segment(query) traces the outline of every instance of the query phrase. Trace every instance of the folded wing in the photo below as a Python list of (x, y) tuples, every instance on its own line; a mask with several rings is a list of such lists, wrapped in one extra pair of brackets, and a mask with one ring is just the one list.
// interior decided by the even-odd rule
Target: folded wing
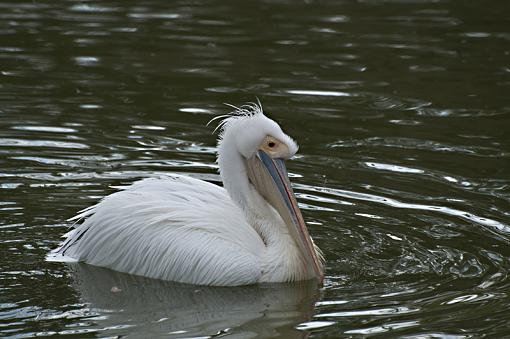
[(189, 177), (179, 176), (144, 179), (123, 190), (106, 197), (99, 203), (85, 210), (73, 219), (80, 219), (75, 229), (68, 233), (66, 239), (59, 248), (52, 252), (52, 259), (69, 258), (95, 265), (133, 274), (162, 279), (204, 285), (243, 285), (257, 282), (261, 275), (261, 264), (264, 248), (263, 240), (246, 221), (240, 209), (233, 203), (225, 190), (219, 186)]

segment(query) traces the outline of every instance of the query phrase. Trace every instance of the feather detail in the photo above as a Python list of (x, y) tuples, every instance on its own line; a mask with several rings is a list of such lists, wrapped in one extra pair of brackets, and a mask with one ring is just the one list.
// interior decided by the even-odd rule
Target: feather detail
[[(52, 252), (53, 259), (58, 256), (75, 258), (93, 265), (111, 268), (120, 271), (149, 277), (203, 285), (241, 285), (255, 283), (260, 279), (260, 258), (264, 245), (257, 233), (246, 223), (239, 208), (233, 204), (223, 188), (192, 178), (181, 176), (145, 179), (135, 183), (129, 188), (106, 197), (99, 203), (80, 212), (73, 220), (86, 219), (67, 235), (68, 237), (61, 246)], [(236, 217), (229, 220), (224, 217), (227, 213)]]
[(264, 115), (262, 106), (260, 102), (257, 97), (257, 103), (253, 102), (248, 103), (241, 106), (237, 106), (227, 103), (223, 104), (234, 109), (232, 112), (212, 118), (206, 125), (208, 126), (213, 122), (219, 120), (219, 123), (213, 131), (214, 134), (219, 130), (222, 135), (227, 125), (235, 120), (252, 117), (256, 115)]

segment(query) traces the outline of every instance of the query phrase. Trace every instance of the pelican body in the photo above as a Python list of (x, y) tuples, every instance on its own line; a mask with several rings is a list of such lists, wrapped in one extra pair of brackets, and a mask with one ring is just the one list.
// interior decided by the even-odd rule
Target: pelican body
[(141, 180), (122, 190), (104, 198), (97, 204), (82, 211), (71, 220), (76, 220), (75, 228), (66, 234), (63, 243), (49, 254), (50, 259), (56, 261), (78, 261), (119, 271), (147, 277), (201, 285), (232, 286), (271, 282), (288, 282), (313, 279), (323, 281), (323, 260), (320, 250), (314, 244), (308, 232), (289, 181), (284, 161), (290, 159), (298, 150), (296, 143), (284, 133), (278, 124), (264, 115), (260, 104), (249, 104), (236, 109), (233, 113), (225, 116), (218, 126), (221, 130), (218, 142), (218, 164), (224, 188), (204, 181), (181, 175), (172, 175)]

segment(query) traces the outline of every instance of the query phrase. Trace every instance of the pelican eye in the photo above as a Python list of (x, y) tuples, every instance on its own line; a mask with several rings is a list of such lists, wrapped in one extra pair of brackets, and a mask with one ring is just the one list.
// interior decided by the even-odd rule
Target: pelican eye
[(278, 139), (271, 136), (267, 135), (260, 144), (259, 149), (265, 152), (273, 158), (283, 158), (285, 159), (290, 158), (289, 150), (287, 145)]

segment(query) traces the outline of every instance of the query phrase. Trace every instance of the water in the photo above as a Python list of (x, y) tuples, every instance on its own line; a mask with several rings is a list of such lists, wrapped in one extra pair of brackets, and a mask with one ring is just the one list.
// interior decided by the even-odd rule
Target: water
[[(265, 1), (245, 3), (230, 1), (46, 1), (0, 2), (0, 336), (8, 338), (59, 335), (74, 337), (307, 337), (362, 337), (443, 338), (500, 337), (509, 336), (510, 199), (510, 26), (508, 2), (426, 1)], [(305, 284), (254, 286), (231, 289), (196, 287), (150, 280), (87, 266), (45, 262), (45, 254), (57, 245), (70, 224), (65, 220), (122, 185), (159, 173), (183, 173), (218, 183), (215, 160), (215, 136), (207, 121), (230, 110), (221, 103), (240, 104), (260, 98), (268, 114), (277, 120), (300, 144), (300, 156), (287, 164), (311, 233), (325, 253), (327, 269), (324, 287)]]

